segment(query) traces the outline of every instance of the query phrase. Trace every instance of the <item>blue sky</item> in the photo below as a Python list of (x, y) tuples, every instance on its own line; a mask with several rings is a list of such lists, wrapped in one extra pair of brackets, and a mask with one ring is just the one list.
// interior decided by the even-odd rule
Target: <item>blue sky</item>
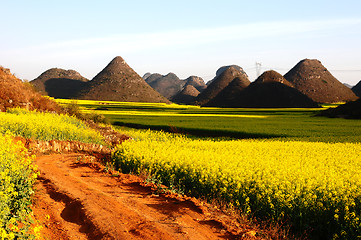
[(298, 62), (304, 58), (319, 59), (339, 81), (355, 85), (361, 78), (361, 0), (327, 1), (262, 1), (187, 1), (147, 1), (143, 0), (115, 1), (36, 1), (1, 0), (0, 65), (9, 68), (20, 78), (32, 80), (46, 70), (53, 67), (76, 70), (90, 80), (116, 56), (122, 56), (133, 69), (141, 76), (147, 72), (166, 74), (171, 71), (183, 79), (191, 75), (197, 75), (207, 81), (213, 78), (217, 69), (225, 65), (236, 64), (244, 68), (252, 82), (256, 77), (255, 62), (261, 62), (263, 71), (273, 69), (284, 74)]

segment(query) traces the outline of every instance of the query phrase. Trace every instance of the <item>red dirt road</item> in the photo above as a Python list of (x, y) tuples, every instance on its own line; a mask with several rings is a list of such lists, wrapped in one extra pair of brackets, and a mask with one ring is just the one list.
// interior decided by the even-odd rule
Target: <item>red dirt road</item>
[(36, 217), (44, 227), (42, 233), (45, 239), (165, 239), (195, 239), (199, 240), (206, 239), (255, 239), (255, 231), (246, 225), (242, 225), (230, 217), (212, 209), (209, 205), (197, 200), (175, 195), (158, 194), (149, 186), (145, 186), (140, 178), (131, 175), (123, 174), (116, 176), (106, 173), (100, 165), (91, 162), (95, 159), (87, 154), (57, 154), (40, 156), (35, 160), (41, 174), (36, 187), (36, 193), (34, 207), (34, 213)]

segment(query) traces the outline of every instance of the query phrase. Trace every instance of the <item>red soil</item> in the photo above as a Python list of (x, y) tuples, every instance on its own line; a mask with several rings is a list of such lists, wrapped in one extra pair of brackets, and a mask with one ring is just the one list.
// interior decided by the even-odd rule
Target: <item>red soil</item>
[(198, 239), (262, 239), (258, 236), (264, 235), (239, 219), (225, 214), (217, 208), (196, 199), (169, 193), (160, 193), (152, 186), (144, 184), (141, 178), (131, 175), (109, 172), (97, 162), (95, 157), (87, 154), (73, 153), (69, 154), (57, 154), (38, 156), (36, 162), (41, 174), (37, 183), (34, 207), (34, 213), (37, 220), (44, 226), (42, 232), (44, 239)]

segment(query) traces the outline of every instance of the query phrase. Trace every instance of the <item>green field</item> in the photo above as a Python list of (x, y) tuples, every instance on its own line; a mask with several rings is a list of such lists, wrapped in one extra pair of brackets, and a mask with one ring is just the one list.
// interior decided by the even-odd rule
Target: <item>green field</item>
[[(169, 131), (191, 134), (198, 136), (219, 137), (250, 138), (283, 138), (306, 141), (339, 142), (361, 142), (361, 125), (360, 121), (347, 119), (319, 117), (314, 116), (323, 109), (247, 109), (204, 108), (196, 106), (190, 106), (158, 104), (85, 101), (80, 100), (76, 103), (88, 112), (94, 111), (107, 117), (113, 125), (124, 126), (138, 128)], [(57, 100), (61, 103), (69, 103), (69, 100)]]

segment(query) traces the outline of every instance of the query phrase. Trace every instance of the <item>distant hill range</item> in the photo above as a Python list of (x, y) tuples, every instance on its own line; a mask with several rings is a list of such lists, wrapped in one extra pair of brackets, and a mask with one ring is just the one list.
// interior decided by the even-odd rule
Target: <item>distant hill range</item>
[(360, 81), (353, 87), (352, 88), (351, 90), (355, 93), (356, 96), (361, 97), (361, 81)]
[(320, 103), (329, 103), (342, 102), (356, 100), (357, 96), (352, 92), (352, 90), (345, 86), (340, 82), (323, 66), (319, 60), (304, 59), (298, 63), (287, 73), (284, 76), (288, 81), (294, 85), (294, 87), (314, 101)]
[(82, 89), (84, 88), (86, 84), (89, 80), (80, 75), (79, 73), (73, 70), (66, 70), (58, 68), (51, 68), (43, 73), (38, 77), (32, 81), (30, 83), (34, 86), (36, 90), (43, 94), (56, 98), (66, 98), (64, 99), (72, 98)]
[(90, 81), (75, 71), (56, 68), (49, 69), (30, 83), (41, 93), (57, 98), (66, 98), (136, 102), (159, 102), (170, 103), (170, 101), (183, 104), (194, 104), (204, 106), (235, 107), (314, 107), (319, 103), (327, 103), (344, 102), (356, 100), (361, 93), (361, 82), (351, 89), (340, 82), (317, 60), (304, 59), (298, 63), (284, 76), (272, 70), (265, 72), (251, 84), (246, 73), (239, 65), (232, 65), (220, 67), (216, 72), (216, 76), (206, 84), (202, 78), (195, 76), (191, 76), (184, 80), (180, 79), (173, 73), (162, 75), (158, 73), (146, 73), (142, 78), (120, 57), (115, 57), (109, 64)]
[(206, 87), (206, 85), (203, 79), (199, 77), (195, 76), (191, 76), (184, 80), (179, 79), (174, 73), (168, 73), (167, 75), (163, 75), (156, 73), (151, 74), (147, 72), (143, 77), (148, 84), (154, 89), (168, 99), (173, 99), (175, 95), (181, 92), (186, 86), (191, 85), (196, 88), (199, 92), (203, 91)]
[(124, 59), (118, 56), (113, 59), (107, 66), (90, 81), (84, 78), (78, 73), (72, 70), (66, 70), (54, 68), (45, 72), (31, 82), (37, 90), (55, 98), (69, 98), (95, 100), (123, 101), (128, 102), (157, 102), (170, 103), (167, 99), (162, 96), (147, 84), (124, 60)]
[(250, 82), (247, 75), (242, 68), (238, 66), (233, 65), (231, 66), (224, 66), (217, 70), (216, 76), (211, 82), (205, 90), (197, 96), (194, 102), (197, 105), (204, 105), (214, 98), (225, 88), (234, 80), (238, 78), (240, 82), (245, 85), (250, 84)]
[(226, 87), (214, 98), (203, 106), (228, 107), (264, 108), (299, 107), (318, 107), (317, 103), (316, 103), (306, 96), (294, 88), (292, 84), (286, 80), (283, 76), (275, 71), (271, 70), (265, 72), (252, 83), (248, 85), (238, 79), (238, 78), (234, 80)]

